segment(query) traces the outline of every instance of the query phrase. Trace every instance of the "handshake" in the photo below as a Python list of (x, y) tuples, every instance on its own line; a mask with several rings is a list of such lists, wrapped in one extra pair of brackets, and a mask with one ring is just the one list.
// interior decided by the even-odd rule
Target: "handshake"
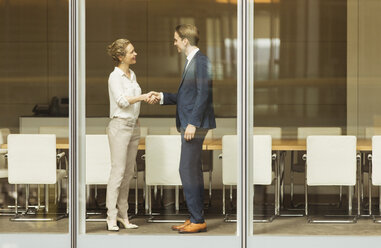
[(150, 92), (142, 95), (143, 96), (143, 100), (147, 103), (151, 104), (155, 104), (159, 102), (161, 99), (161, 94), (157, 92), (153, 91)]

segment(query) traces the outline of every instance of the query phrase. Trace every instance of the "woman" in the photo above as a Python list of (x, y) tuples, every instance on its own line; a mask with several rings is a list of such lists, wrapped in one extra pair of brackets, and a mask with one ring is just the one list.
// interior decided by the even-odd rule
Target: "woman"
[(108, 210), (107, 215), (107, 229), (110, 231), (118, 231), (119, 227), (129, 229), (134, 228), (138, 228), (138, 226), (129, 222), (127, 211), (128, 211), (128, 201), (129, 185), (134, 173), (134, 167), (140, 136), (140, 128), (138, 119), (140, 108), (140, 102), (149, 99), (152, 94), (141, 94), (141, 89), (136, 80), (136, 76), (129, 66), (136, 63), (136, 58), (137, 54), (133, 46), (129, 40), (125, 39), (118, 39), (108, 46), (107, 51), (117, 65), (114, 70), (110, 75), (108, 80), (110, 104), (110, 116), (111, 120), (108, 127), (108, 137), (110, 146), (111, 158), (111, 169), (110, 176), (107, 187), (106, 206)]

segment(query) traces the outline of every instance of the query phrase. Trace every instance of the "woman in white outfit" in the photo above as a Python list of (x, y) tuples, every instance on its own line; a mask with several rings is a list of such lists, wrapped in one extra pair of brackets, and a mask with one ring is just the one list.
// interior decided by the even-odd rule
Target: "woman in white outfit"
[(149, 99), (152, 94), (141, 94), (141, 89), (136, 80), (136, 76), (129, 66), (136, 63), (136, 58), (137, 54), (133, 46), (129, 40), (125, 39), (118, 39), (108, 46), (108, 53), (116, 63), (116, 67), (109, 77), (108, 84), (109, 88), (110, 110), (110, 116), (111, 120), (108, 127), (108, 137), (110, 146), (111, 158), (111, 169), (110, 176), (107, 187), (106, 199), (107, 215), (107, 229), (110, 231), (118, 231), (119, 227), (128, 229), (133, 228), (138, 228), (138, 226), (129, 222), (127, 211), (128, 211), (128, 201), (129, 185), (134, 173), (134, 167), (140, 136), (140, 128), (138, 118), (140, 110), (140, 102)]

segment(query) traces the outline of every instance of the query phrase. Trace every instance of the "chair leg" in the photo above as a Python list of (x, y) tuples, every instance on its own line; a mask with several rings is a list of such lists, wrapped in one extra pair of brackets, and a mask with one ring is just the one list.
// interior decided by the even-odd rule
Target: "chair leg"
[(274, 188), (274, 216), (277, 216), (277, 184), (276, 180), (277, 180), (275, 177)]
[(145, 179), (146, 174), (144, 170), (143, 175), (144, 173), (143, 178), (143, 199), (145, 199), (146, 189), (145, 184), (146, 186)]
[(210, 207), (212, 200), (212, 171), (209, 171), (209, 204), (208, 204)]
[(368, 207), (370, 217), (372, 214), (372, 165), (371, 161), (369, 161), (369, 165), (368, 180), (368, 202), (369, 206)]
[(304, 189), (305, 193), (305, 216), (308, 216), (308, 190), (307, 181), (305, 178), (305, 191)]
[(154, 187), (154, 198), (156, 201), (157, 197), (157, 189), (158, 191), (157, 186), (156, 184)]
[(342, 186), (339, 186), (339, 209), (342, 205), (342, 200), (343, 190)]
[(45, 186), (45, 213), (48, 213), (49, 211), (49, 186), (47, 183)]
[(138, 213), (138, 176), (136, 172), (135, 185), (135, 215), (139, 214)]
[(352, 215), (352, 194), (353, 190), (352, 186), (349, 186), (348, 189), (348, 215)]
[(230, 185), (230, 194), (229, 192), (230, 205), (233, 206), (233, 187), (234, 186)]
[(41, 207), (41, 193), (40, 186), (38, 183), (37, 187), (37, 191), (38, 203), (38, 211)]
[(149, 186), (147, 185), (145, 185), (145, 213), (148, 214), (149, 212)]
[(152, 215), (152, 204), (151, 189), (149, 185), (148, 189), (149, 189), (147, 193), (148, 197), (149, 205), (148, 203), (149, 207), (149, 214)]
[(160, 186), (160, 201), (163, 202), (163, 186)]
[(381, 216), (381, 185), (379, 188), (379, 213)]
[(60, 181), (59, 179), (58, 196), (57, 200), (59, 203), (63, 200), (61, 199), (62, 197), (62, 191), (63, 183), (63, 179), (61, 179)]
[(97, 185), (94, 185), (94, 200), (96, 203), (97, 204), (98, 204), (98, 200), (97, 202), (98, 198)]
[(18, 187), (16, 183), (15, 185), (15, 214), (17, 217), (18, 213)]
[(294, 206), (294, 173), (292, 169), (291, 168), (290, 175), (290, 194), (291, 206), (295, 207)]
[(176, 212), (178, 215), (179, 209), (179, 186), (177, 186), (179, 185), (175, 186), (175, 206)]
[(54, 204), (57, 204), (57, 196), (58, 192), (57, 194), (58, 190), (58, 186), (57, 188), (58, 181), (57, 179), (57, 181), (54, 185)]
[(28, 185), (30, 184), (26, 185), (25, 192), (26, 190), (25, 199), (26, 197), (25, 202), (25, 213), (27, 213), (29, 206), (29, 199), (30, 185)]
[(225, 202), (226, 204), (225, 199), (225, 185), (223, 185), (222, 192), (222, 197), (223, 203), (222, 201), (223, 215), (227, 214), (226, 213), (226, 209)]
[(281, 206), (284, 206), (284, 172), (285, 174), (284, 164), (282, 163), (280, 167), (280, 176), (281, 174), (280, 179), (280, 202)]

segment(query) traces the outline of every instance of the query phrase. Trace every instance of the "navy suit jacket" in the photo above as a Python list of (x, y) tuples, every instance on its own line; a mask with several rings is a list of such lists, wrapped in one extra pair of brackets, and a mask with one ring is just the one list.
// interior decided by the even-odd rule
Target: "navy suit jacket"
[(212, 129), (216, 127), (213, 104), (212, 83), (212, 69), (210, 61), (205, 55), (198, 51), (194, 56), (183, 73), (181, 82), (177, 93), (173, 94), (171, 93), (163, 93), (163, 105), (170, 105), (177, 104), (176, 113), (176, 125), (179, 132), (181, 128), (186, 129), (187, 125), (191, 124), (199, 128), (208, 129)]

